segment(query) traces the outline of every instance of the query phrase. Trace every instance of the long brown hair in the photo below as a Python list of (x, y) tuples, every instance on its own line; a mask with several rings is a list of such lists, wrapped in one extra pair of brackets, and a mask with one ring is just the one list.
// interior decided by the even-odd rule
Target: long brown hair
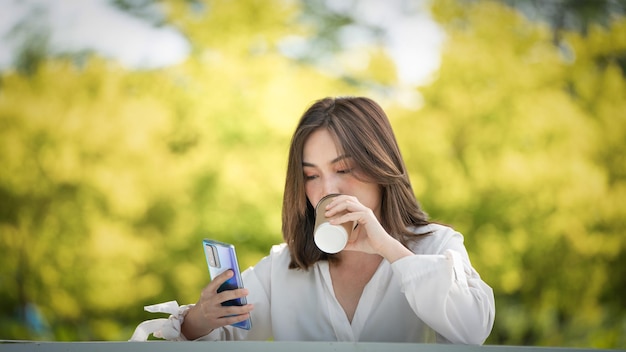
[(290, 145), (282, 214), (282, 224), (283, 238), (288, 245), (291, 255), (290, 268), (307, 269), (319, 260), (332, 260), (333, 257), (319, 250), (313, 242), (314, 206), (306, 197), (302, 161), (304, 145), (309, 136), (315, 131), (321, 128), (327, 129), (343, 154), (351, 156), (366, 179), (378, 184), (382, 188), (381, 224), (388, 233), (405, 245), (416, 236), (408, 227), (425, 225), (429, 223), (426, 213), (421, 209), (413, 191), (393, 130), (385, 113), (379, 105), (371, 99), (363, 97), (342, 97), (338, 98), (325, 98), (317, 101), (305, 111), (298, 124)]

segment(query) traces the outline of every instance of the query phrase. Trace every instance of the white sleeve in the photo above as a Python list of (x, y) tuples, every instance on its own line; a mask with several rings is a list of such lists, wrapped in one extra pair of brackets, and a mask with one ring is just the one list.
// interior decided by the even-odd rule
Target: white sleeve
[(452, 343), (473, 344), (482, 344), (489, 335), (493, 326), (495, 313), (495, 302), (492, 289), (482, 280), (477, 272), (472, 268), (460, 234), (456, 233), (445, 244), (442, 249), (444, 253), (431, 255), (417, 254), (400, 259), (392, 264), (393, 272), (400, 276), (402, 290), (412, 308), (419, 318), (441, 335)]

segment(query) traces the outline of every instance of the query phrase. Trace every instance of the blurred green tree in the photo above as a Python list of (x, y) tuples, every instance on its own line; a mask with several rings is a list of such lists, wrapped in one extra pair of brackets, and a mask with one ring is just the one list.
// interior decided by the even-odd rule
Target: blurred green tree
[(592, 26), (586, 36), (570, 32), (564, 37), (576, 59), (567, 58), (553, 43), (551, 31), (540, 23), (530, 23), (517, 12), (494, 2), (484, 1), (462, 6), (452, 0), (434, 3), (434, 12), (448, 35), (438, 79), (420, 91), (424, 98), (424, 108), (415, 116), (406, 114), (399, 122), (402, 138), (419, 196), (435, 219), (453, 224), (466, 234), (466, 244), (479, 271), (496, 290), (497, 320), (488, 343), (561, 346), (623, 347), (626, 314), (621, 293), (626, 287), (625, 278), (614, 270), (616, 266), (624, 266), (624, 238), (626, 210), (618, 204), (624, 197), (624, 142), (626, 138), (625, 80), (618, 61), (625, 51), (625, 18), (617, 18), (606, 28)]
[(278, 40), (297, 29), (290, 20), (299, 8), (280, 1), (267, 12), (267, 2), (212, 1), (204, 7), (171, 1), (171, 21), (177, 23), (194, 44), (194, 53), (185, 64), (165, 70), (129, 72), (93, 56), (76, 66), (71, 58), (39, 59), (33, 70), (3, 73), (0, 97), (0, 198), (0, 244), (7, 254), (0, 259), (1, 330), (4, 338), (76, 340), (127, 339), (137, 322), (148, 317), (141, 309), (142, 305), (175, 298), (185, 302), (194, 301), (209, 278), (201, 250), (201, 238), (210, 236), (237, 244), (244, 269), (266, 254), (272, 244), (280, 242), (280, 210), (286, 155), (291, 131), (307, 104), (323, 95), (358, 94), (358, 89), (305, 65), (293, 64), (278, 51)]

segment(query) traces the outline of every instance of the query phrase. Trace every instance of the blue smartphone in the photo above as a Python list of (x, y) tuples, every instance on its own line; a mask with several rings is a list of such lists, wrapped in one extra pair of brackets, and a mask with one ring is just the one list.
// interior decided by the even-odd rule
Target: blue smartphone
[[(207, 262), (211, 280), (229, 269), (234, 271), (234, 275), (220, 286), (217, 291), (218, 293), (226, 290), (230, 290), (244, 287), (239, 268), (234, 245), (210, 239), (204, 239), (203, 244), (205, 255)], [(221, 304), (224, 306), (241, 306), (247, 304), (246, 297), (241, 297), (243, 298), (226, 301)], [(251, 328), (251, 322), (249, 318), (247, 320), (232, 324), (232, 326), (248, 330)]]

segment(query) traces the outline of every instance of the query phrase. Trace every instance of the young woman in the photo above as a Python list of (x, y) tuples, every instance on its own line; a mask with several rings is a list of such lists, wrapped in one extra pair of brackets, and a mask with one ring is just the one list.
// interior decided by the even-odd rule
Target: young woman
[[(264, 340), (410, 342), (441, 342), (480, 344), (487, 338), (493, 326), (495, 311), (493, 292), (472, 267), (461, 235), (450, 228), (429, 222), (414, 196), (407, 172), (388, 118), (380, 106), (370, 99), (361, 97), (325, 98), (314, 103), (302, 116), (291, 142), (283, 203), (283, 234), (285, 243), (274, 247), (268, 256), (242, 274), (245, 288), (217, 293), (218, 287), (234, 274), (229, 270), (204, 287), (197, 304), (180, 307), (161, 328), (161, 336), (184, 340)], [(345, 249), (335, 254), (326, 254), (318, 249), (313, 241), (314, 207), (320, 199), (331, 193), (341, 194), (324, 209), (332, 224), (356, 222)], [(222, 306), (221, 302), (246, 296), (249, 304), (240, 307)], [(251, 330), (238, 329), (228, 325), (249, 318), (253, 321)]]

